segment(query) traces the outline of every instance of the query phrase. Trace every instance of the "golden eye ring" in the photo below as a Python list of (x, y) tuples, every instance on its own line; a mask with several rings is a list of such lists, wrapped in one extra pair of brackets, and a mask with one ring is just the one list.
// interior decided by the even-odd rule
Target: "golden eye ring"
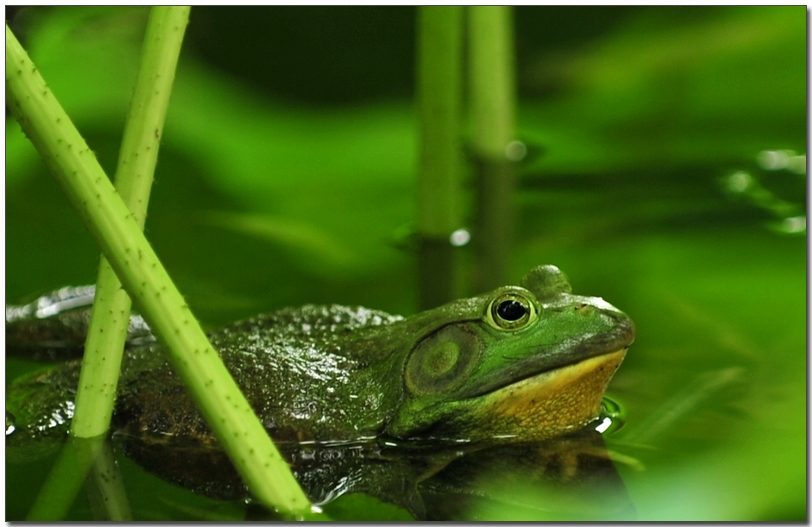
[(535, 299), (530, 292), (521, 288), (516, 287), (498, 294), (489, 302), (486, 312), (486, 321), (492, 326), (501, 330), (513, 331), (526, 328), (538, 319), (538, 310)]

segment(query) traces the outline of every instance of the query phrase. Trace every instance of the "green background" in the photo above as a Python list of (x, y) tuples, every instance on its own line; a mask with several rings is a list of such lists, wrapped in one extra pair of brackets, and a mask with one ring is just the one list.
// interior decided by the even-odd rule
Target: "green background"
[[(532, 266), (553, 262), (568, 274), (576, 293), (603, 297), (631, 315), (638, 336), (609, 391), (625, 408), (626, 427), (608, 437), (609, 448), (627, 461), (617, 463), (642, 520), (800, 520), (806, 518), (806, 326), (805, 159), (781, 170), (759, 161), (760, 151), (806, 152), (806, 11), (801, 7), (520, 7), (515, 9), (519, 135), (531, 152), (520, 168), (518, 245), (509, 260), (515, 282)], [(359, 304), (406, 315), (416, 312), (415, 258), (406, 242), (415, 216), (416, 118), (414, 95), (415, 7), (195, 8), (192, 12), (167, 119), (145, 233), (197, 315), (208, 328), (277, 307), (310, 303)], [(147, 11), (143, 8), (24, 8), (6, 11), (11, 26), (107, 171), (112, 174), (134, 80)], [(6, 118), (6, 301), (16, 303), (55, 288), (95, 281), (99, 251), (14, 121)], [(124, 461), (136, 519), (240, 517), (239, 507), (205, 500), (156, 481)], [(36, 469), (7, 466), (7, 520), (23, 517), (48, 466), (44, 462)], [(369, 505), (346, 500), (338, 517), (354, 518)], [(754, 183), (738, 193), (728, 177), (744, 171)], [(7, 379), (26, 365), (8, 362)], [(87, 508), (80, 499), (72, 511), (79, 518)], [(511, 510), (496, 510), (494, 518), (510, 518)]]

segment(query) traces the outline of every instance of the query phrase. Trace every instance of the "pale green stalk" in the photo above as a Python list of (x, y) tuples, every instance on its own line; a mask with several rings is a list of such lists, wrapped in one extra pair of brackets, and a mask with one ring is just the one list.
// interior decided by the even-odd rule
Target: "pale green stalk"
[(472, 130), (472, 144), (478, 155), (501, 160), (506, 158), (505, 149), (509, 142), (514, 139), (515, 117), (515, 92), (512, 23), (512, 10), (510, 6), (472, 6), (468, 8), (469, 75), (470, 115)]
[(462, 226), (461, 211), (462, 191), (461, 176), (462, 164), (460, 127), (462, 90), (462, 22), (463, 8), (459, 6), (422, 6), (419, 11), (418, 32), (417, 91), (420, 121), (417, 211), (417, 227), (420, 243), (418, 250), (418, 269), (420, 289), (420, 307), (424, 309), (438, 306), (456, 297), (457, 274), (456, 255), (450, 240), (452, 233)]
[(106, 435), (93, 438), (74, 438), (72, 446), (77, 449), (79, 458), (87, 457), (87, 463), (90, 467), (90, 473), (85, 483), (87, 489), (88, 499), (94, 520), (113, 521), (132, 521), (132, 515), (123, 482), (116, 461), (111, 442)]
[[(103, 440), (108, 430), (115, 401), (116, 391), (131, 307), (131, 300), (104, 256), (101, 256), (94, 303), (77, 391), (75, 412), (71, 424), (71, 433), (77, 440), (70, 445), (95, 447), (80, 450), (80, 458), (85, 458), (72, 477), (84, 480), (89, 469), (93, 476), (86, 483), (91, 501), (95, 519), (131, 520), (126, 496), (108, 444)], [(139, 225), (143, 229), (160, 139), (178, 58), (190, 10), (188, 6), (151, 8), (141, 55), (141, 62), (123, 138), (115, 179), (117, 190)], [(50, 496), (51, 486), (40, 489), (51, 505), (61, 497), (72, 502), (73, 498), (63, 493)], [(35, 517), (40, 513), (35, 507), (30, 513)]]
[(468, 8), (469, 76), (469, 93), (472, 154), (478, 166), (475, 229), (473, 235), (476, 256), (475, 285), (478, 293), (506, 283), (508, 279), (509, 256), (512, 252), (515, 220), (515, 168), (506, 151), (509, 143), (515, 139), (515, 97), (512, 22), (511, 6), (472, 6)]
[(69, 441), (59, 452), (58, 456), (51, 467), (50, 471), (26, 517), (26, 521), (41, 522), (49, 522), (63, 520), (80, 489), (89, 470), (89, 466), (83, 466), (77, 451)]
[(7, 25), (6, 32), (6, 74), (7, 104), (25, 132), (62, 186), (135, 303), (167, 349), (170, 361), (188, 388), (194, 400), (237, 469), (256, 498), (267, 506), (290, 511), (307, 511), (310, 504), (282, 458), (207, 338), (145, 238), (137, 222), (117, 193), (96, 159), (53, 95)]
[[(168, 105), (176, 67), (190, 10), (188, 6), (172, 7), (152, 7), (142, 50), (141, 63), (125, 128), (115, 178), (116, 188), (141, 229), (143, 229), (163, 125)], [(98, 276), (93, 311), (90, 323), (76, 399), (76, 409), (71, 425), (71, 433), (76, 437), (94, 437), (107, 433), (113, 409), (124, 343), (128, 326), (131, 302), (107, 260), (102, 255)]]
[[(25, 520), (39, 522), (63, 520), (69, 510), (83, 484), (88, 488), (88, 496), (92, 504), (91, 508), (96, 519), (127, 521), (132, 518), (124, 487), (114, 457), (109, 439), (106, 434), (92, 438), (70, 438), (61, 450)], [(86, 479), (89, 472), (92, 477)]]

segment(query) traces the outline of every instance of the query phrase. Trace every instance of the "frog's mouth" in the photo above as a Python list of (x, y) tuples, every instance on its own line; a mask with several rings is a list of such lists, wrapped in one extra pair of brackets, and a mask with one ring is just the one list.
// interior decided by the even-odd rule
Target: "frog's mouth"
[(564, 367), (550, 370), (509, 385), (479, 398), (476, 412), (482, 412), (494, 426), (494, 431), (505, 436), (520, 436), (525, 438), (544, 439), (579, 429), (598, 415), (602, 398), (611, 379), (625, 357), (628, 347), (592, 357)]
[(439, 427), (432, 428), (432, 435), (443, 438), (450, 429), (455, 437), (464, 436), (470, 441), (483, 440), (491, 441), (510, 440), (545, 440), (581, 429), (599, 414), (603, 395), (611, 379), (625, 357), (628, 347), (590, 357), (583, 360), (537, 374), (482, 395), (458, 402), (456, 411), (447, 416)]

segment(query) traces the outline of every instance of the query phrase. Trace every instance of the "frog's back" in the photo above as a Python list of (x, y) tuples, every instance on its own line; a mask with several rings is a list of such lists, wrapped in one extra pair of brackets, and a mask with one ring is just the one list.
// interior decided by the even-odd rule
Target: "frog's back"
[[(211, 342), (270, 434), (276, 439), (284, 441), (323, 440), (339, 440), (358, 434), (358, 430), (345, 430), (348, 407), (359, 406), (352, 396), (363, 391), (363, 380), (354, 375), (364, 367), (369, 350), (357, 348), (358, 335), (368, 328), (374, 328), (400, 321), (402, 317), (360, 307), (306, 305), (300, 308), (288, 308), (235, 323), (209, 334)], [(121, 427), (131, 430), (134, 424), (143, 432), (167, 435), (166, 425), (182, 427), (184, 431), (171, 434), (189, 434), (194, 437), (209, 431), (158, 346), (149, 346), (131, 353), (123, 370), (116, 413)]]
[[(401, 317), (360, 307), (306, 305), (300, 308), (288, 308), (235, 323), (210, 334), (210, 340), (273, 438), (284, 441), (319, 440), (342, 440), (358, 431), (346, 429), (347, 421), (340, 421), (361, 360), (350, 338), (369, 328), (384, 326), (399, 321)], [(209, 430), (178, 377), (171, 368), (160, 345), (152, 343), (130, 349), (123, 360), (113, 427), (121, 435), (131, 440), (162, 441), (176, 444), (213, 445), (214, 441)], [(41, 438), (58, 439), (65, 436), (71, 419), (80, 361), (73, 360), (37, 372), (15, 381), (10, 387), (7, 408), (7, 430), (11, 419), (12, 432), (6, 436), (13, 444), (31, 444)]]
[[(379, 390), (369, 385), (377, 377), (362, 374), (370, 351), (353, 346), (363, 332), (398, 322), (401, 317), (359, 307), (307, 305), (296, 309), (284, 309), (231, 324), (210, 334), (209, 338), (264, 426), (277, 443), (353, 441), (375, 435), (382, 428), (385, 417)], [(211, 431), (157, 345), (137, 349), (127, 357), (122, 373), (114, 419), (115, 427), (127, 453), (146, 468), (182, 485), (211, 495), (232, 496), (242, 491), (241, 483), (216, 443)], [(221, 483), (212, 488), (212, 471), (221, 473)], [(198, 477), (194, 467), (207, 467)]]

